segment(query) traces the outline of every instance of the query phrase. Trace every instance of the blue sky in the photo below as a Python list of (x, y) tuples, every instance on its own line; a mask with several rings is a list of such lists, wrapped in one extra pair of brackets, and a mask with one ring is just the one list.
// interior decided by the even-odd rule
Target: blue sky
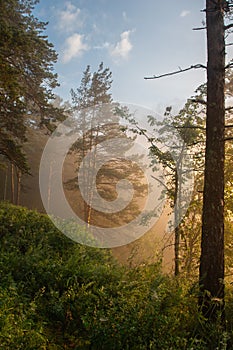
[(205, 71), (201, 70), (191, 71), (174, 76), (156, 80), (144, 80), (144, 76), (164, 73), (187, 67), (196, 63), (206, 64), (206, 46), (205, 31), (193, 31), (193, 27), (201, 27), (204, 14), (201, 10), (205, 8), (205, 2), (201, 0), (168, 0), (164, 1), (152, 0), (50, 0), (40, 0), (34, 11), (35, 15), (41, 20), (49, 22), (46, 33), (59, 55), (58, 62), (54, 67), (59, 76), (59, 81), (61, 85), (56, 91), (64, 100), (70, 99), (70, 89), (78, 87), (84, 70), (89, 63), (95, 71), (101, 61), (112, 71), (113, 75), (112, 93), (114, 100), (141, 105), (162, 112), (165, 106), (171, 105), (177, 108), (181, 107), (187, 98), (191, 96), (199, 85), (205, 81)]

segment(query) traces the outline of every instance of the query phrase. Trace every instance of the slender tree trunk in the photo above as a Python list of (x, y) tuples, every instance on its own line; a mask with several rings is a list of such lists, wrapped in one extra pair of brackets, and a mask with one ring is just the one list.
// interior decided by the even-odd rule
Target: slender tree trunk
[(50, 213), (51, 195), (51, 188), (52, 184), (53, 170), (53, 166), (54, 162), (52, 161), (51, 160), (49, 167), (49, 177), (48, 186), (47, 201), (48, 212)]
[(182, 146), (180, 154), (176, 164), (175, 177), (175, 184), (174, 199), (175, 229), (175, 276), (178, 276), (180, 272), (180, 245), (181, 237), (180, 218), (180, 214), (182, 211), (182, 195), (183, 173), (183, 165), (184, 157), (185, 143), (183, 143)]
[[(90, 226), (91, 218), (91, 209), (92, 211), (91, 205), (92, 199), (92, 195), (93, 187), (92, 189), (93, 177), (93, 168), (94, 170), (93, 163), (93, 153), (89, 158), (89, 160), (87, 166), (88, 167), (87, 172), (88, 175), (87, 180), (87, 194), (88, 202), (86, 206), (86, 211), (87, 209), (86, 216), (86, 222), (88, 227)], [(89, 152), (93, 151), (92, 146), (93, 148), (93, 137), (94, 139), (92, 125), (92, 121), (91, 119), (90, 135)]]
[(174, 217), (175, 227), (175, 244), (174, 248), (175, 258), (175, 272), (174, 270), (175, 276), (178, 276), (180, 271), (180, 260), (179, 256), (180, 246), (180, 237), (179, 218), (179, 198), (178, 200), (179, 194), (179, 185), (178, 172), (176, 169), (175, 174), (175, 182), (174, 201), (174, 206), (175, 206), (174, 210), (174, 214), (175, 218)]
[(5, 173), (5, 177), (4, 190), (4, 201), (8, 200), (7, 199), (7, 196), (8, 182), (9, 165), (8, 163), (8, 165)]
[(200, 294), (199, 305), (204, 316), (209, 320), (216, 320), (220, 311), (224, 319), (224, 216), (224, 125), (225, 105), (224, 98), (225, 76), (225, 52), (223, 0), (206, 0), (206, 7), (207, 33), (207, 48), (208, 52), (207, 75), (207, 103), (206, 136), (205, 171), (202, 222), (202, 235), (199, 282), (200, 284)]
[[(89, 196), (88, 215), (88, 220), (87, 218), (88, 227), (90, 226), (92, 217), (92, 207), (94, 192), (94, 188), (96, 184), (96, 180), (97, 180), (93, 174), (93, 172), (95, 173), (97, 157), (97, 149), (99, 133), (99, 127), (98, 125), (96, 135), (92, 137), (93, 141), (92, 139), (91, 149), (94, 145), (93, 156), (91, 157), (92, 163), (93, 164), (89, 164), (89, 170), (91, 171), (90, 188)], [(92, 172), (90, 168), (94, 169), (92, 170)]]
[(11, 203), (14, 204), (15, 200), (15, 177), (14, 170), (14, 166), (15, 165), (11, 164)]
[(17, 193), (16, 204), (19, 205), (20, 203), (21, 186), (21, 183), (22, 173), (20, 169), (18, 169), (17, 174)]
[[(82, 177), (83, 183), (82, 185), (84, 190), (85, 196), (85, 198), (87, 198), (87, 194), (88, 180), (88, 174), (86, 170), (86, 162), (85, 158), (87, 151), (86, 146), (87, 148), (87, 131), (85, 111), (83, 111), (82, 118), (83, 116), (82, 123), (82, 158), (80, 162), (84, 161), (83, 162), (83, 175)], [(84, 215), (83, 213), (84, 219), (84, 220), (87, 224), (88, 218), (88, 210), (86, 201), (83, 197), (83, 207)]]

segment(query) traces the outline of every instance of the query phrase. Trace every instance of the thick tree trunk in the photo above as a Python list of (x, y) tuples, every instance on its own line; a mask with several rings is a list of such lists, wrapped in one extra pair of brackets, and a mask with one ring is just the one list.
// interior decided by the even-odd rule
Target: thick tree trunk
[(206, 137), (205, 169), (202, 223), (202, 237), (200, 267), (200, 294), (199, 305), (204, 316), (209, 320), (216, 320), (219, 311), (224, 315), (223, 311), (224, 309), (224, 123), (225, 107), (224, 98), (225, 76), (225, 53), (223, 0), (206, 0), (207, 38), (208, 59), (207, 68), (207, 104)]

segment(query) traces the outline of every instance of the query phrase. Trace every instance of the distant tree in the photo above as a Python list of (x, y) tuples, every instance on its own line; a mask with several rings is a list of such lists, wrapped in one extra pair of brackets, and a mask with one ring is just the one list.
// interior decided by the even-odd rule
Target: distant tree
[[(131, 123), (134, 131), (145, 136), (148, 143), (149, 152), (151, 160), (151, 166), (154, 171), (158, 170), (158, 165), (162, 165), (164, 173), (162, 178), (154, 176), (153, 179), (163, 186), (163, 190), (166, 194), (170, 205), (174, 213), (173, 224), (174, 222), (174, 253), (175, 257), (174, 266), (174, 271), (175, 275), (179, 275), (181, 268), (181, 254), (183, 251), (182, 246), (185, 241), (183, 228), (185, 220), (184, 217), (187, 197), (187, 184), (190, 178), (191, 173), (195, 173), (195, 180), (198, 176), (198, 172), (203, 171), (203, 157), (205, 132), (203, 108), (197, 101), (203, 97), (204, 87), (200, 86), (196, 91), (196, 95), (187, 100), (186, 104), (176, 115), (172, 115), (172, 111), (171, 107), (167, 107), (162, 121), (158, 121), (154, 116), (148, 116), (148, 122), (150, 129), (154, 130), (153, 135), (140, 127), (132, 118)], [(189, 164), (187, 169), (187, 159)]]
[[(85, 222), (89, 225), (97, 218), (100, 218), (99, 213), (92, 208), (94, 190), (95, 184), (100, 195), (108, 201), (115, 199), (116, 195), (115, 186), (119, 180), (127, 178), (134, 183), (135, 188), (142, 196), (145, 185), (139, 181), (142, 175), (136, 165), (121, 159), (124, 155), (124, 151), (129, 150), (132, 145), (133, 139), (128, 136), (120, 123), (121, 115), (125, 113), (118, 104), (112, 101), (112, 96), (110, 92), (112, 81), (112, 74), (108, 68), (105, 68), (102, 62), (96, 72), (92, 73), (89, 64), (83, 74), (80, 87), (75, 90), (71, 90), (74, 117), (77, 127), (75, 131), (79, 137), (70, 150), (75, 155), (77, 171), (80, 171), (79, 167), (82, 161), (82, 175), (78, 182), (76, 178), (70, 180), (66, 185), (71, 190), (79, 188), (83, 188), (85, 200), (83, 201), (84, 217)], [(118, 157), (113, 157), (116, 153), (112, 144), (108, 147), (104, 145), (104, 141), (118, 139), (119, 144), (118, 148), (123, 152)], [(110, 158), (99, 170), (97, 178), (95, 176), (95, 172), (100, 156), (107, 159)], [(105, 215), (112, 223), (116, 220), (119, 225), (119, 217), (113, 213), (104, 215), (104, 209), (103, 207), (102, 219)], [(135, 212), (137, 206), (134, 203), (126, 209), (123, 216), (129, 216)], [(134, 171), (136, 170), (137, 176), (135, 177)], [(87, 157), (86, 156), (91, 152), (91, 156)]]

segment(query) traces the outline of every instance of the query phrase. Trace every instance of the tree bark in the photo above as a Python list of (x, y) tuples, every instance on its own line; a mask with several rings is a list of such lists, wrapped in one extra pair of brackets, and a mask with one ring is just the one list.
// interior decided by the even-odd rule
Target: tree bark
[(202, 234), (201, 251), (199, 280), (200, 286), (200, 291), (199, 306), (204, 316), (209, 320), (216, 320), (219, 312), (224, 320), (224, 152), (225, 97), (224, 99), (225, 77), (225, 50), (224, 27), (224, 0), (206, 0), (207, 41), (208, 60), (207, 67), (207, 106), (206, 129), (206, 140), (205, 163), (204, 186), (202, 221)]

